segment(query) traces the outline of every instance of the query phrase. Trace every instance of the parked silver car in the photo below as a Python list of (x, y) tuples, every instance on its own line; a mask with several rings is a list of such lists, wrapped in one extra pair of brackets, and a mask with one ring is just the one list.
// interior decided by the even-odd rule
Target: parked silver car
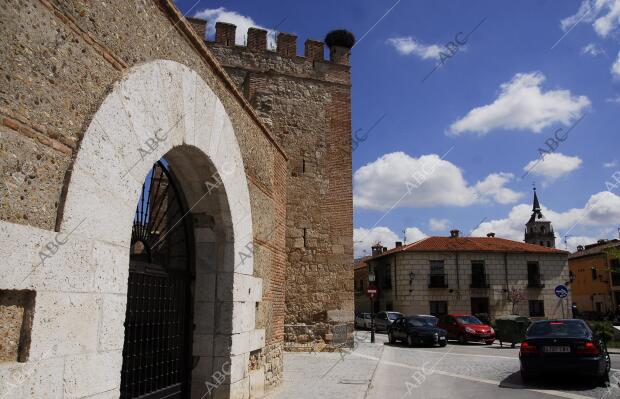
[(370, 329), (371, 327), (371, 314), (369, 313), (357, 313), (355, 317), (355, 327), (357, 328), (366, 329)]
[(375, 314), (375, 331), (387, 331), (389, 326), (396, 320), (401, 317), (404, 317), (402, 313), (391, 311), (383, 311)]

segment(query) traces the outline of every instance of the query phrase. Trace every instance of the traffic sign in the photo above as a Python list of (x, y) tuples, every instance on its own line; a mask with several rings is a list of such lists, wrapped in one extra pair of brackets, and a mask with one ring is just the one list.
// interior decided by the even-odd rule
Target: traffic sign
[(568, 288), (564, 285), (561, 284), (555, 287), (555, 295), (559, 298), (563, 299), (567, 297), (568, 295)]
[(378, 289), (377, 287), (373, 285), (369, 285), (366, 290), (366, 294), (369, 296), (373, 297), (377, 295), (378, 295)]

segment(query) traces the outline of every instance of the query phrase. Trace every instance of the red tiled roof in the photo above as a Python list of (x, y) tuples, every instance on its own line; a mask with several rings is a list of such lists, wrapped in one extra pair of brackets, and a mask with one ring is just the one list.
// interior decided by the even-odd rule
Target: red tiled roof
[(394, 248), (373, 257), (376, 258), (396, 253), (405, 252), (428, 252), (451, 251), (476, 252), (504, 252), (531, 253), (568, 254), (567, 251), (562, 250), (495, 237), (441, 237), (435, 236), (423, 239), (413, 243)]

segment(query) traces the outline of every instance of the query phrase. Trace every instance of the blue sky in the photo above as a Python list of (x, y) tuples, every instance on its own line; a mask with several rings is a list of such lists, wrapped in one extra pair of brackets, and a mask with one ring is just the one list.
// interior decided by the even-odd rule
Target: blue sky
[[(564, 248), (565, 233), (569, 249), (603, 238), (617, 238), (620, 221), (620, 199), (614, 176), (620, 176), (620, 156), (617, 145), (620, 110), (620, 0), (512, 1), (337, 1), (200, 1), (176, 1), (182, 12), (207, 18), (211, 28), (218, 19), (244, 26), (251, 25), (297, 34), (300, 51), (306, 38), (322, 39), (329, 30), (342, 27), (352, 31), (359, 40), (352, 51), (353, 131), (368, 138), (360, 142), (353, 155), (356, 256), (362, 255), (377, 239), (390, 248), (406, 229), (408, 243), (427, 235), (447, 235), (450, 228), (457, 228), (467, 235), (483, 235), (492, 231), (501, 236), (522, 241), (524, 225), (530, 214), (533, 181), (537, 188), (546, 215), (555, 224), (558, 247)], [(539, 160), (540, 149), (550, 150), (545, 142), (556, 135), (565, 139), (524, 177), (525, 170)]]

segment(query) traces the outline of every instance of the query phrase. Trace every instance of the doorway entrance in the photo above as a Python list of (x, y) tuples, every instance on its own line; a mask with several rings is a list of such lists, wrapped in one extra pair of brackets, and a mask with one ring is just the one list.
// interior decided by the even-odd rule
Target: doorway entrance
[(193, 290), (194, 272), (192, 267), (193, 251), (192, 223), (190, 217), (185, 218), (187, 207), (183, 196), (166, 160), (162, 159), (153, 165), (144, 182), (134, 218), (131, 241), (129, 273), (121, 381), (120, 398), (189, 398), (191, 387), (191, 361), (193, 310)]

